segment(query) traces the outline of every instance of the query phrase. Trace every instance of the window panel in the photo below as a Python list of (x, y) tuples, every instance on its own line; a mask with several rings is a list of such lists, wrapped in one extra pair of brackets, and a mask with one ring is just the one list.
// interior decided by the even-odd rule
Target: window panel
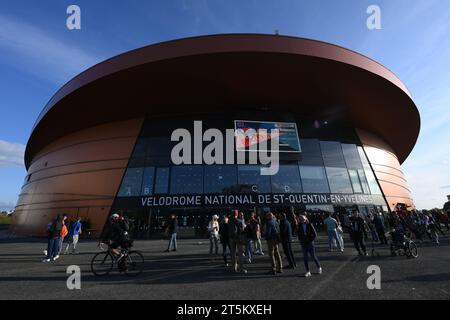
[(382, 193), (380, 189), (377, 181), (371, 169), (367, 169), (369, 170), (365, 170), (365, 174), (367, 178), (371, 194), (382, 195)]
[(358, 152), (357, 146), (354, 144), (341, 144), (347, 168), (350, 169), (362, 169), (362, 165), (359, 153)]
[(205, 166), (204, 169), (205, 174), (204, 179), (204, 193), (230, 193), (236, 188), (237, 182), (237, 167), (233, 165), (213, 165), (209, 166)]
[(301, 139), (300, 141), (302, 150), (300, 164), (302, 165), (319, 166), (323, 166), (323, 160), (319, 140), (315, 139)]
[(192, 166), (176, 166), (172, 167), (171, 172), (171, 194), (188, 194), (203, 193), (203, 166), (197, 165), (199, 166), (190, 165)]
[(359, 179), (358, 172), (355, 170), (348, 170), (350, 178), (354, 193), (363, 193), (363, 190)]
[(359, 169), (358, 171), (358, 175), (362, 186), (363, 192), (365, 194), (370, 194), (370, 191), (365, 174), (363, 169)]
[(377, 181), (375, 175), (374, 175), (369, 163), (364, 152), (363, 147), (358, 147), (358, 151), (363, 165), (364, 171), (370, 190), (371, 194), (379, 195), (383, 195), (380, 189)]
[(143, 168), (131, 168), (127, 169), (117, 196), (121, 197), (127, 197), (140, 196), (142, 183)]
[(327, 167), (326, 168), (327, 175), (330, 187), (331, 193), (346, 193), (350, 194), (354, 192), (353, 191), (348, 173), (347, 169), (343, 168)]
[(158, 168), (156, 169), (155, 188), (154, 193), (157, 194), (167, 194), (169, 190), (168, 191), (169, 185), (169, 177), (170, 169), (168, 168)]
[(301, 193), (302, 189), (298, 165), (280, 165), (279, 172), (275, 175), (271, 176), (272, 192), (277, 193)]
[(346, 164), (345, 162), (341, 145), (339, 142), (325, 141), (321, 141), (320, 144), (322, 152), (324, 164), (326, 168), (327, 167), (346, 168)]
[(271, 191), (270, 180), (270, 176), (261, 175), (260, 168), (261, 170), (261, 166), (257, 165), (242, 165), (238, 167), (238, 180), (240, 192), (247, 193), (270, 193)]
[(308, 193), (328, 193), (330, 192), (324, 167), (312, 166), (300, 166), (301, 181), (303, 186), (303, 192)]
[(142, 195), (149, 195), (153, 194), (153, 187), (155, 175), (155, 168), (153, 167), (146, 167), (144, 170), (143, 180), (142, 187)]

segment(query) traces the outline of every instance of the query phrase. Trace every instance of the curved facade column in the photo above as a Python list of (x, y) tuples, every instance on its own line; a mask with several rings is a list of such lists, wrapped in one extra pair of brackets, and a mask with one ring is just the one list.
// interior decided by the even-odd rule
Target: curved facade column
[(359, 128), (357, 131), (367, 156), (369, 160), (386, 199), (391, 210), (393, 210), (397, 204), (404, 204), (411, 209), (415, 209), (414, 202), (406, 179), (398, 159), (391, 147), (379, 137)]

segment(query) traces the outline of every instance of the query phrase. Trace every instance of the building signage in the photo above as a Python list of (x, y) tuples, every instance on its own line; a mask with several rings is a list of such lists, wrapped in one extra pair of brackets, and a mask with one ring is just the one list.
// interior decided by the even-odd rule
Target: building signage
[[(269, 150), (272, 151), (286, 153), (301, 153), (301, 148), (296, 123), (259, 121), (235, 120), (235, 129), (237, 142), (236, 147), (236, 151), (256, 151), (254, 152), (268, 151), (260, 147), (260, 144), (271, 140), (276, 137), (279, 141), (279, 150)], [(262, 130), (265, 134), (260, 134)]]
[(131, 207), (142, 207), (146, 208), (157, 207), (212, 207), (267, 206), (323, 205), (371, 205), (378, 204), (380, 199), (373, 195), (339, 194), (278, 194), (204, 194), (182, 195), (159, 195), (142, 197), (124, 198), (117, 199), (117, 205)]

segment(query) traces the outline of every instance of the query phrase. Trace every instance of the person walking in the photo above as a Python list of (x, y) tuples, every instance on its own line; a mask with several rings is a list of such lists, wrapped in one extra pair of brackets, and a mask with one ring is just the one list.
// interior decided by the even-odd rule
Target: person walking
[(245, 254), (247, 258), (248, 263), (251, 264), (253, 259), (253, 242), (254, 234), (253, 229), (254, 225), (252, 224), (250, 219), (249, 219), (246, 224), (245, 229), (244, 227), (245, 241)]
[(350, 235), (353, 242), (356, 250), (357, 250), (359, 255), (367, 256), (367, 252), (364, 240), (367, 240), (367, 234), (365, 226), (366, 225), (364, 219), (360, 215), (359, 210), (354, 210), (351, 218), (350, 219)]
[(309, 264), (309, 256), (312, 258), (316, 265), (318, 274), (322, 274), (323, 271), (319, 260), (316, 255), (315, 245), (314, 242), (317, 236), (317, 233), (314, 227), (309, 221), (305, 215), (301, 215), (299, 218), (299, 222), (298, 235), (301, 246), (303, 251), (304, 257), (304, 263), (306, 272), (304, 276), (309, 278), (311, 275)]
[(219, 231), (220, 241), (222, 245), (224, 263), (225, 267), (229, 267), (227, 256), (227, 247), (229, 252), (231, 252), (230, 244), (229, 239), (229, 218), (226, 216), (224, 216), (222, 221), (219, 226)]
[(259, 218), (254, 211), (251, 215), (251, 220), (253, 235), (253, 239), (255, 250), (255, 254), (258, 255), (264, 256), (264, 253), (262, 248), (261, 235), (261, 223)]
[(436, 245), (439, 245), (439, 238), (437, 230), (438, 230), (436, 222), (434, 218), (431, 213), (428, 212), (424, 214), (427, 217), (426, 222), (426, 226), (428, 231), (428, 235), (430, 239), (430, 241), (432, 241), (432, 237), (434, 237)]
[[(177, 251), (177, 241), (178, 223), (177, 218), (175, 214), (172, 214), (167, 228), (167, 232), (169, 237), (169, 242), (167, 250), (164, 252)], [(173, 249), (171, 251), (171, 249), (173, 245)]]
[(267, 219), (266, 226), (265, 238), (267, 242), (269, 253), (271, 260), (271, 268), (272, 266), (271, 274), (276, 276), (276, 273), (283, 273), (282, 265), (282, 261), (281, 256), (279, 250), (279, 244), (281, 240), (280, 231), (280, 227), (273, 214), (273, 213), (269, 212), (266, 216)]
[(228, 223), (229, 237), (229, 241), (231, 250), (231, 254), (232, 266), (234, 272), (248, 273), (244, 266), (243, 256), (244, 254), (244, 238), (243, 240), (244, 235), (242, 222), (238, 218), (239, 214), (238, 210), (234, 210), (230, 218)]
[(337, 247), (339, 251), (343, 252), (343, 250), (341, 246), (341, 242), (339, 238), (337, 230), (339, 226), (337, 221), (333, 218), (331, 216), (329, 213), (326, 213), (326, 220), (325, 218), (324, 223), (325, 225), (327, 230), (328, 238), (329, 251), (331, 252), (333, 249), (333, 243), (335, 242)]
[(79, 240), (79, 236), (82, 232), (82, 228), (81, 217), (78, 217), (76, 221), (71, 227), (69, 234), (70, 238), (70, 242), (67, 245), (64, 254), (68, 254), (70, 250), (71, 255), (72, 254), (77, 254), (76, 248)]
[(58, 244), (58, 249), (56, 259), (57, 259), (60, 257), (64, 242), (69, 232), (67, 225), (68, 221), (68, 216), (69, 215), (65, 214), (63, 216), (61, 233), (60, 236), (60, 240)]
[[(219, 224), (218, 219), (220, 218), (216, 215), (214, 215), (208, 225), (208, 230), (210, 234), (210, 255), (214, 258), (218, 255), (219, 251), (219, 245), (218, 247), (219, 237)], [(214, 252), (214, 256), (213, 257), (213, 252)]]
[(381, 218), (382, 213), (376, 213), (374, 214), (373, 223), (375, 228), (378, 235), (379, 240), (381, 244), (385, 244), (386, 245), (388, 244), (387, 239), (385, 235), (385, 228), (383, 220)]
[(283, 213), (281, 216), (280, 225), (280, 236), (283, 249), (283, 251), (288, 261), (288, 265), (287, 269), (294, 269), (297, 267), (294, 256), (292, 248), (292, 244), (293, 240), (292, 235), (292, 228), (291, 223), (287, 218), (286, 214)]
[(57, 260), (58, 252), (58, 247), (60, 242), (62, 226), (63, 226), (63, 220), (62, 215), (58, 214), (51, 224), (49, 228), (47, 233), (48, 237), (48, 242), (47, 253), (46, 258), (42, 261), (44, 262), (48, 262)]

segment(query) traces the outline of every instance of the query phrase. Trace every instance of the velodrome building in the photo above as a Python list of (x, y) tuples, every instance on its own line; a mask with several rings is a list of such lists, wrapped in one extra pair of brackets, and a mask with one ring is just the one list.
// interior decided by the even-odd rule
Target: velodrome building
[[(138, 237), (152, 237), (162, 233), (165, 220), (170, 213), (177, 214), (181, 229), (188, 236), (214, 214), (222, 215), (235, 208), (247, 212), (255, 211), (261, 215), (266, 211), (281, 212), (349, 212), (357, 207), (363, 213), (374, 211), (389, 211), (399, 203), (414, 209), (413, 199), (401, 166), (414, 147), (420, 130), (420, 116), (408, 90), (398, 77), (376, 61), (350, 50), (323, 42), (287, 36), (251, 34), (225, 34), (182, 39), (155, 44), (125, 53), (98, 64), (72, 79), (55, 94), (40, 113), (26, 147), (25, 160), (27, 174), (15, 211), (13, 229), (17, 234), (43, 236), (47, 223), (59, 212), (82, 217), (93, 234), (99, 234), (111, 212), (119, 212), (131, 218)], [(177, 142), (172, 139), (173, 131), (182, 128), (195, 135), (195, 123), (201, 123), (202, 133), (212, 128), (224, 133), (229, 129), (278, 129), (280, 142), (279, 169), (276, 175), (261, 175), (261, 164), (227, 162), (175, 164), (170, 154)], [(200, 146), (204, 148), (208, 145), (204, 140)], [(235, 153), (247, 153), (236, 148)]]

